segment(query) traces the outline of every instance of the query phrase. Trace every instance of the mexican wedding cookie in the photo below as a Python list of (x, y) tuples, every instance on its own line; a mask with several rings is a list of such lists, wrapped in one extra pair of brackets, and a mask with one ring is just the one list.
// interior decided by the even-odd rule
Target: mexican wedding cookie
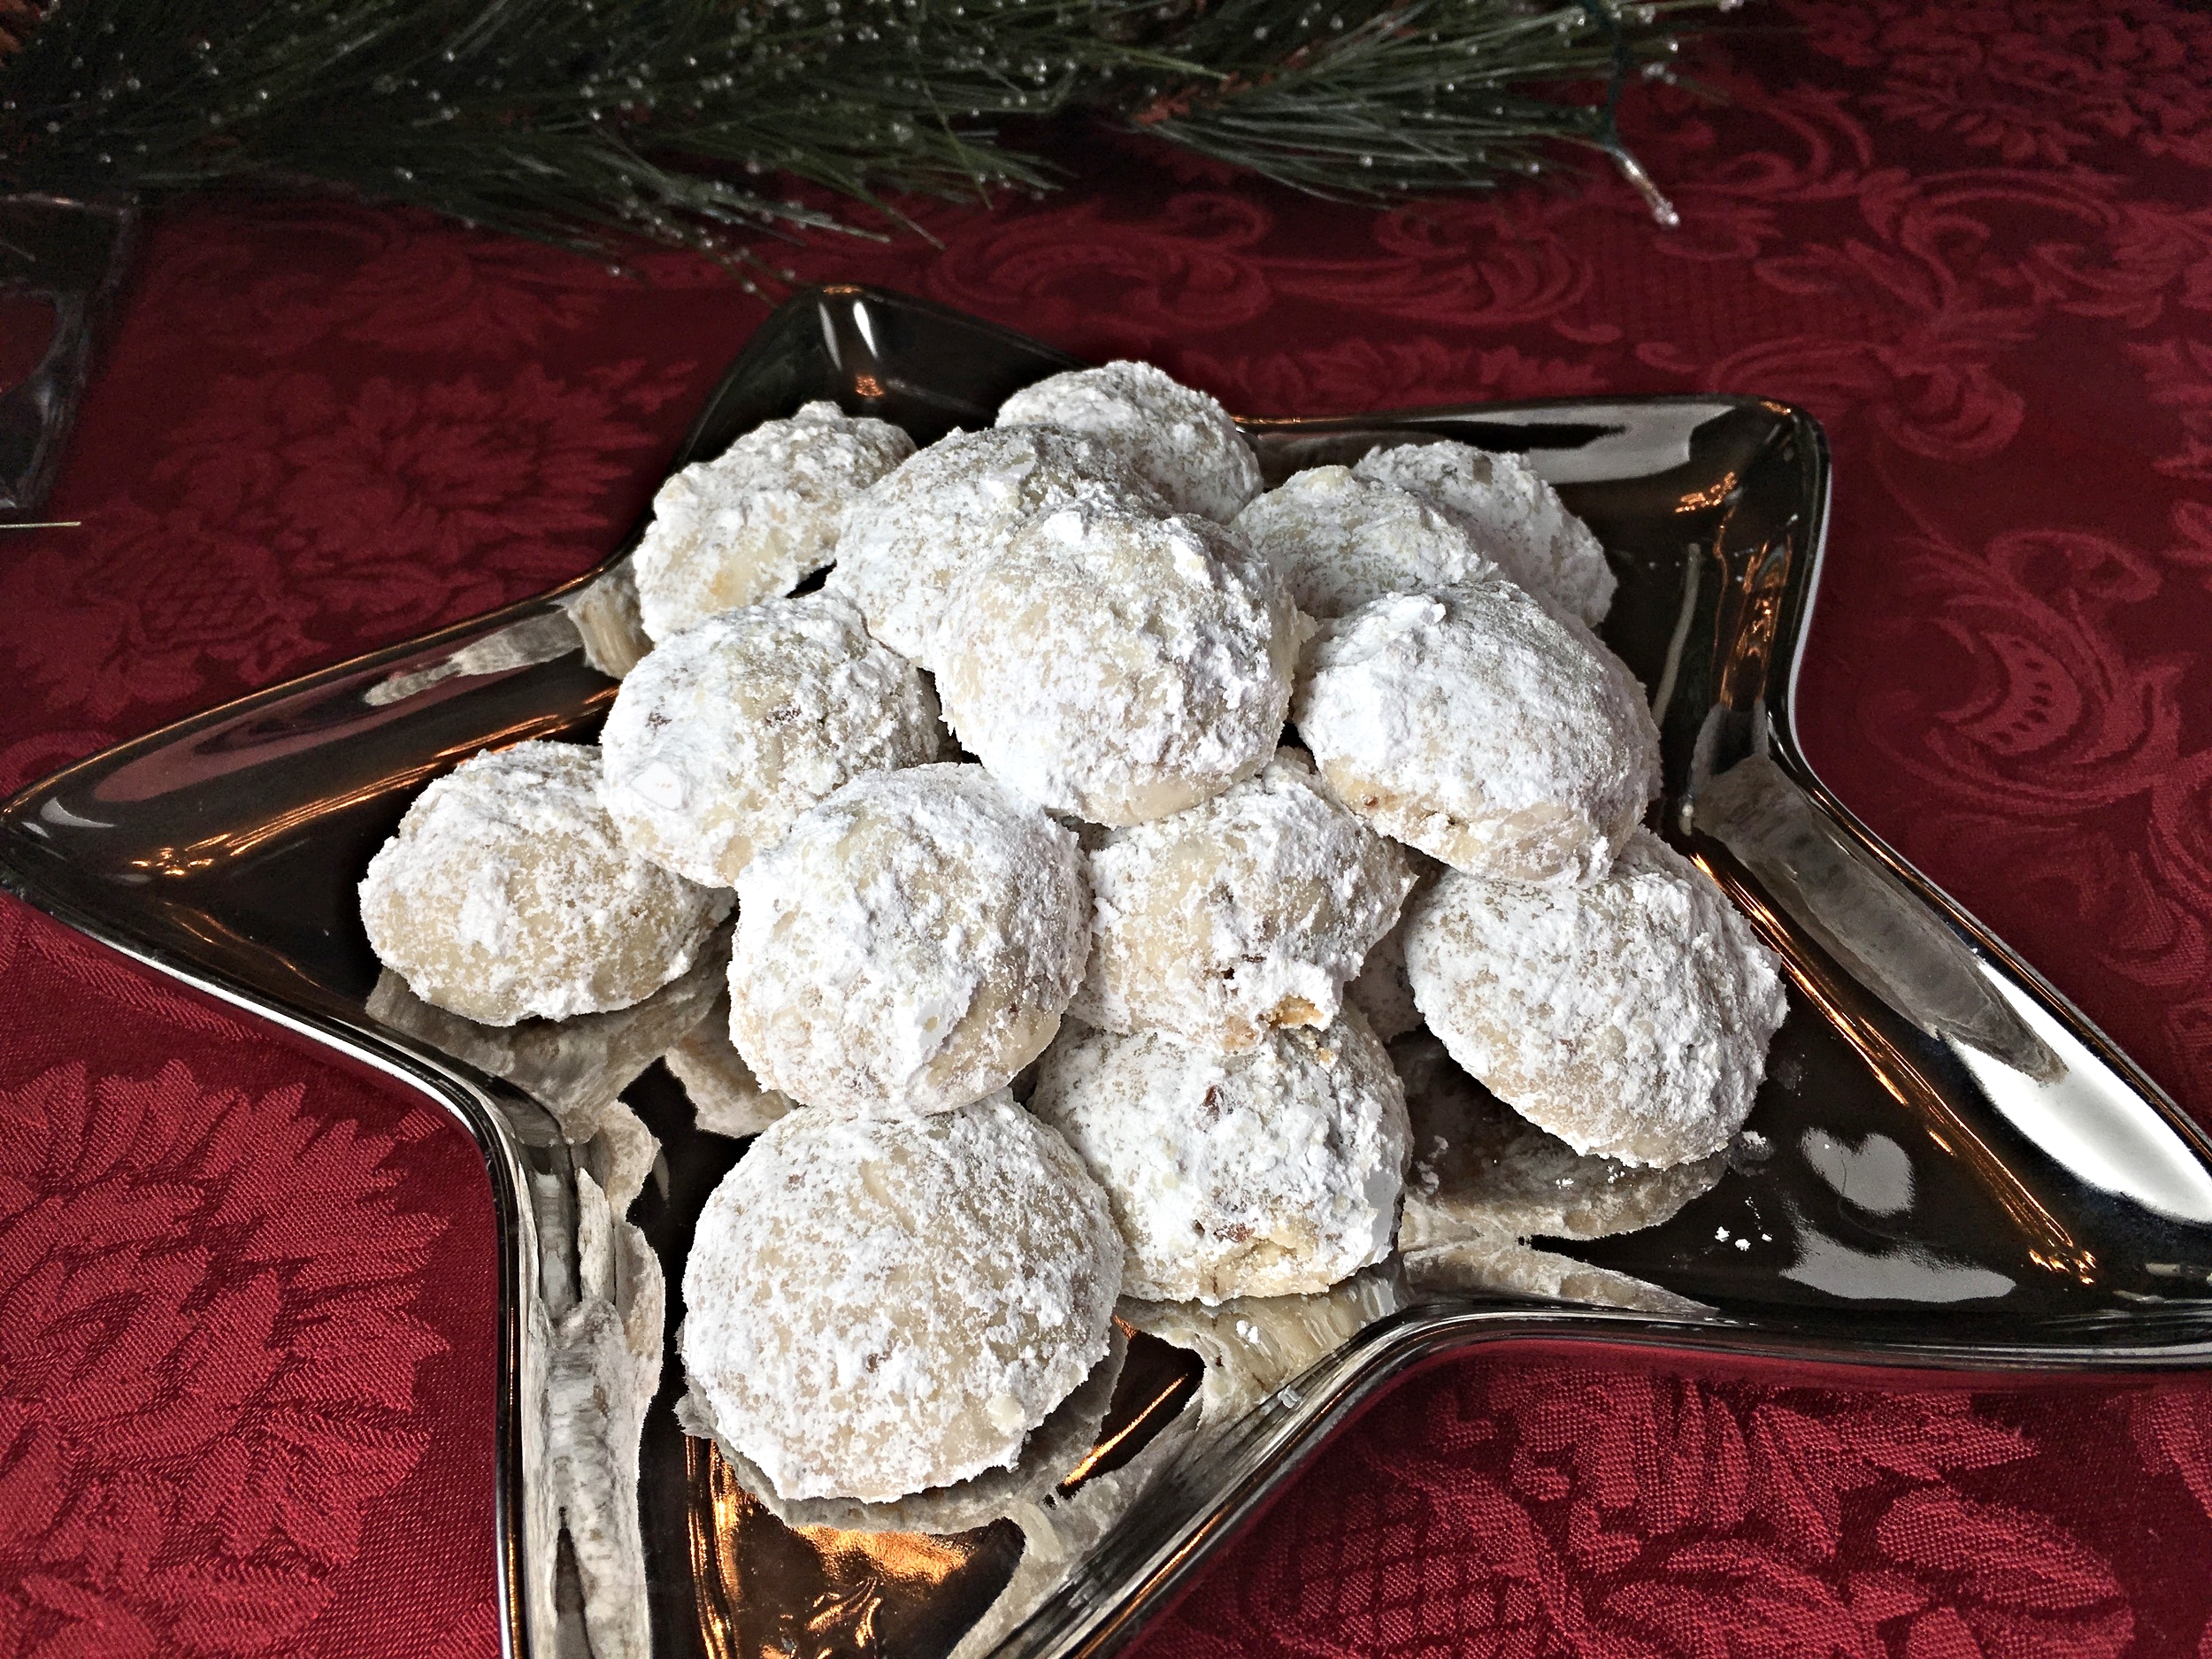
[(1110, 834), (1091, 855), (1094, 938), (1085, 982), (1071, 1010), (1088, 1025), (1124, 1033), (1142, 1027), (1162, 1027), (1194, 1044), (1232, 1052), (1249, 1049), (1271, 1027), (1330, 1025), (1364, 955), (1392, 926), (1411, 879), (1401, 853), (1317, 788), (1304, 755), (1283, 749), (1261, 774), (1189, 810)]
[(959, 627), (946, 629), (936, 669), (947, 718), (962, 742), (1002, 780), (1039, 804), (1109, 826), (1141, 823), (1187, 809), (1259, 771), (1274, 751), (1286, 707), (1299, 636), (1298, 615), (1270, 568), (1219, 525), (1189, 516), (1158, 518), (1088, 498), (1035, 517), (1000, 550), (970, 564), (953, 591)]
[(692, 884), (641, 858), (625, 846), (596, 799), (600, 769), (596, 750), (574, 745), (534, 741), (477, 756), (424, 789), (370, 865), (359, 890), (362, 919), (373, 951), (424, 1001), (482, 1024), (504, 1026), (527, 1018), (559, 1018), (629, 1007), (685, 972), (728, 905), (727, 895)]
[(648, 859), (701, 884), (729, 887), (759, 849), (775, 842), (800, 814), (856, 776), (935, 760), (942, 740), (934, 697), (915, 666), (869, 637), (858, 610), (835, 595), (816, 594), (765, 602), (698, 622), (648, 655), (622, 683), (601, 737), (604, 772), (600, 797), (628, 846)]
[(740, 439), (718, 458), (684, 468), (664, 482), (653, 503), (653, 518), (634, 554), (634, 571), (644, 630), (657, 642), (707, 616), (784, 595), (835, 556), (840, 518), (850, 500), (914, 453), (914, 445), (903, 430), (879, 419), (845, 417), (832, 403), (816, 401), (788, 419), (768, 421)]
[(995, 550), (1033, 515), (1085, 495), (1125, 500), (1135, 510), (1164, 513), (1167, 509), (1108, 448), (1078, 434), (1033, 427), (968, 433), (956, 431), (918, 454), (856, 498), (846, 513), (838, 545), (838, 561), (826, 585), (859, 606), (873, 635), (906, 657), (935, 669), (932, 639), (954, 579), (965, 564)]
[(1465, 532), (1474, 546), (1520, 587), (1548, 596), (1592, 628), (1604, 619), (1618, 583), (1595, 536), (1521, 455), (1486, 452), (1455, 441), (1392, 447), (1371, 451), (1352, 469), (1359, 478), (1396, 485), (1429, 503)]
[(1380, 596), (1478, 581), (1495, 573), (1495, 565), (1478, 550), (1465, 532), (1435, 508), (1395, 485), (1362, 477), (1345, 466), (1330, 465), (1303, 471), (1244, 508), (1233, 526), (1279, 571), (1295, 604), (1310, 617), (1332, 619)]
[(1065, 1135), (1107, 1191), (1128, 1251), (1124, 1287), (1134, 1297), (1213, 1303), (1230, 1297), (1317, 1293), (1389, 1254), (1409, 1144), (1402, 1088), (1382, 1048), (1354, 1015), (1326, 1028), (1272, 1032), (1250, 1051), (1233, 1056), (1188, 1046), (1157, 1030), (1124, 1035), (1072, 1027), (1043, 1059), (1030, 1110)]
[(718, 1428), (786, 1500), (832, 1496), (884, 1502), (1014, 1463), (1027, 1437), (1107, 1355), (1123, 1255), (1105, 1197), (1064, 1141), (999, 1094), (952, 1112), (895, 1119), (844, 1119), (799, 1110), (767, 1127), (706, 1203), (685, 1271), (683, 1358)]
[(1307, 653), (1294, 720), (1332, 790), (1376, 827), (1470, 874), (1538, 883), (1575, 883), (1602, 875), (1660, 785), (1658, 733), (1633, 676), (1584, 629), (1509, 582), (1497, 580), (1376, 600), (1325, 626)]
[(1413, 910), (1405, 936), (1408, 972), (1421, 1012), (1455, 1062), (1525, 1117), (1574, 1148), (1640, 1165), (1670, 1165), (1703, 1157), (1723, 1148), (1750, 1111), (1770, 1039), (1787, 1010), (1776, 960), (1710, 878), (1647, 831), (1638, 828), (1605, 878), (1578, 888), (1546, 888), (1448, 873)]
[(1209, 395), (1181, 384), (1150, 364), (1122, 359), (1100, 367), (1056, 374), (1017, 393), (1002, 405), (995, 422), (999, 427), (1051, 426), (1088, 434), (1115, 452), (1177, 512), (1193, 513), (1225, 525), (1261, 490), (1263, 481), (1256, 457), (1222, 405)]
[(732, 1039), (762, 1084), (813, 1108), (865, 1114), (944, 1111), (1002, 1088), (1050, 1041), (1082, 975), (1090, 934), (1088, 891), (1076, 836), (975, 766), (943, 764), (859, 778), (798, 818), (780, 842), (757, 856), (737, 879), (739, 917), (730, 970)]

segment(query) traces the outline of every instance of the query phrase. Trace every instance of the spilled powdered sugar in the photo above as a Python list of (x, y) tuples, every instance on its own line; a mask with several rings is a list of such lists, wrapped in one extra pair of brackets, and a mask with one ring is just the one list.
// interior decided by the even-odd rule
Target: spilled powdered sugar
[(947, 718), (962, 742), (1004, 781), (1040, 804), (1108, 826), (1144, 822), (1195, 804), (1261, 769), (1274, 750), (1286, 709), (1299, 630), (1297, 615), (1271, 570), (1230, 532), (1201, 518), (1143, 516), (1101, 501), (1082, 500), (1033, 518), (1002, 549), (971, 563), (956, 583), (952, 609), (961, 626), (945, 630), (938, 678)]
[(778, 841), (798, 815), (857, 775), (933, 761), (943, 741), (934, 696), (915, 666), (869, 637), (858, 610), (834, 594), (772, 600), (703, 621), (683, 631), (645, 658), (623, 682), (600, 739), (605, 772), (600, 796), (629, 847), (656, 863), (706, 886), (730, 887), (757, 849)]
[(836, 564), (826, 585), (859, 606), (874, 637), (933, 671), (939, 666), (931, 641), (956, 576), (965, 565), (995, 552), (1032, 516), (1079, 497), (1119, 502), (1133, 511), (1164, 515), (1167, 507), (1106, 447), (1082, 435), (1042, 427), (972, 432), (953, 431), (855, 499), (844, 517)]
[(1355, 1013), (1325, 1028), (1271, 1032), (1250, 1052), (1230, 1056), (1187, 1046), (1162, 1032), (1102, 1033), (1071, 1025), (1043, 1060), (1030, 1110), (1064, 1133), (1107, 1191), (1129, 1252), (1125, 1280), (1132, 1296), (1202, 1301), (1318, 1292), (1389, 1254), (1409, 1142), (1402, 1087), (1383, 1049)]
[(1674, 1164), (1720, 1151), (1750, 1111), (1767, 1049), (1787, 1010), (1776, 959), (1711, 879), (1649, 832), (1639, 827), (1604, 879), (1578, 888), (1545, 888), (1449, 873), (1415, 906), (1407, 932), (1408, 970), (1420, 1009), (1456, 1063), (1522, 1114), (1574, 1148), (1638, 1164)]
[(849, 501), (914, 453), (913, 442), (901, 428), (874, 419), (846, 417), (831, 403), (816, 401), (788, 419), (768, 421), (741, 438), (718, 458), (684, 468), (663, 484), (634, 561), (643, 626), (656, 641), (704, 617), (789, 593), (805, 575), (830, 563), (836, 554), (839, 521)]
[(373, 949), (426, 1002), (488, 1025), (509, 1025), (524, 1018), (558, 1018), (628, 1007), (686, 971), (713, 926), (728, 912), (728, 896), (687, 882), (628, 851), (597, 800), (598, 751), (565, 743), (533, 741), (477, 756), (425, 789), (369, 866), (359, 890), (362, 918)]
[(1592, 627), (1607, 616), (1617, 583), (1596, 536), (1563, 503), (1556, 492), (1520, 455), (1486, 452), (1459, 442), (1444, 441), (1373, 449), (1353, 468), (1359, 477), (1394, 484), (1430, 502), (1466, 532), (1475, 546), (1519, 586), (1553, 600)]
[(1178, 512), (1193, 513), (1225, 525), (1261, 490), (1263, 481), (1256, 455), (1218, 402), (1204, 393), (1183, 385), (1151, 364), (1121, 359), (1096, 368), (1056, 374), (1017, 393), (1002, 405), (995, 422), (1000, 428), (1047, 426), (1087, 434), (1114, 450)]
[(1418, 592), (1483, 580), (1496, 573), (1494, 563), (1479, 551), (1463, 529), (1420, 498), (1390, 483), (1365, 478), (1339, 465), (1305, 470), (1250, 503), (1237, 517), (1234, 526), (1279, 572), (1299, 609), (1317, 618), (1333, 618), (1385, 595)]
[(1391, 926), (1411, 879), (1400, 852), (1316, 787), (1310, 761), (1301, 750), (1283, 749), (1263, 772), (1197, 807), (1148, 824), (1112, 832), (1090, 858), (1094, 906), (1094, 942), (1085, 982), (1071, 1010), (1091, 1025), (1123, 1033), (1148, 1025), (1169, 1030), (1195, 1044), (1233, 1051), (1250, 1048), (1272, 1026), (1327, 1025), (1336, 1018), (1344, 987), (1377, 939)]
[(1119, 1288), (1121, 1248), (1103, 1195), (1063, 1140), (1000, 1094), (951, 1112), (898, 1119), (843, 1119), (798, 1110), (768, 1128), (710, 1198), (685, 1272), (684, 1363), (723, 1431), (786, 1499), (841, 1496), (881, 1502), (1014, 1463), (1026, 1438), (1107, 1354), (1112, 1307)]
[(975, 766), (944, 764), (862, 777), (800, 818), (780, 844), (757, 856), (739, 879), (739, 915), (730, 977), (733, 1040), (762, 1083), (815, 1109), (872, 1113), (948, 1110), (1002, 1087), (1049, 1041), (1080, 978), (1089, 943), (1089, 894), (1075, 836)]
[(1658, 733), (1634, 678), (1581, 626), (1506, 581), (1377, 600), (1327, 625), (1307, 652), (1294, 719), (1332, 789), (1376, 827), (1466, 872), (1531, 881), (1581, 882), (1601, 876), (1659, 787)]

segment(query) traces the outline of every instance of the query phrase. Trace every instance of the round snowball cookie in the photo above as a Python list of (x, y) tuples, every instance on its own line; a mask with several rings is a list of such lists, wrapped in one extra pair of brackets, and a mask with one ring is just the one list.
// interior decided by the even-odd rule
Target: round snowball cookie
[(1448, 873), (1416, 907), (1406, 933), (1408, 971), (1420, 1010), (1455, 1061), (1516, 1110), (1573, 1148), (1640, 1165), (1671, 1165), (1705, 1157), (1723, 1148), (1750, 1111), (1770, 1040), (1787, 1010), (1776, 959), (1709, 877), (1647, 831), (1638, 829), (1605, 879), (1578, 888), (1544, 888)]
[(1111, 833), (1091, 856), (1094, 934), (1086, 979), (1071, 1010), (1088, 1025), (1119, 1033), (1157, 1026), (1197, 1045), (1234, 1053), (1249, 1048), (1271, 1027), (1327, 1025), (1336, 1018), (1346, 985), (1371, 946), (1392, 926), (1411, 880), (1402, 853), (1318, 789), (1305, 755), (1286, 749), (1259, 775), (1186, 812)]
[(835, 595), (817, 594), (770, 601), (703, 620), (680, 633), (644, 658), (622, 683), (600, 738), (604, 771), (600, 797), (629, 847), (657, 864), (703, 885), (731, 887), (758, 849), (775, 843), (800, 814), (856, 776), (918, 764), (936, 759), (943, 739), (934, 695), (915, 666), (869, 637), (858, 610)]
[(1225, 528), (1194, 517), (1154, 518), (1089, 499), (1033, 518), (1001, 551), (972, 563), (957, 582), (936, 672), (947, 718), (963, 744), (1008, 784), (1040, 804), (1100, 824), (1122, 826), (1164, 817), (1201, 803), (1260, 770), (1274, 752), (1287, 706), (1301, 623), (1273, 572)]
[(1638, 1167), (1596, 1155), (1583, 1155), (1512, 1110), (1456, 1065), (1434, 1035), (1423, 1031), (1389, 1044), (1389, 1054), (1405, 1086), (1414, 1162), (1398, 1236), (1399, 1248), (1409, 1254), (1474, 1237), (1525, 1241), (1533, 1237), (1594, 1240), (1658, 1225), (1717, 1184), (1726, 1167), (1724, 1153), (1663, 1168)]
[(1027, 1437), (1107, 1355), (1122, 1253), (1105, 1197), (1064, 1141), (1000, 1094), (956, 1110), (914, 1118), (851, 1120), (798, 1110), (767, 1128), (707, 1202), (685, 1270), (683, 1358), (718, 1428), (786, 1500), (834, 1496), (884, 1502), (1014, 1463)]
[(965, 564), (998, 549), (1033, 514), (1085, 496), (1122, 500), (1133, 511), (1163, 516), (1169, 510), (1108, 448), (1079, 434), (1042, 428), (1015, 428), (976, 433), (952, 432), (856, 498), (844, 517), (835, 565), (826, 584), (859, 606), (874, 637), (927, 667), (937, 667), (931, 639), (955, 578)]
[(598, 802), (599, 757), (592, 748), (532, 741), (475, 757), (424, 790), (370, 864), (359, 889), (362, 920), (373, 951), (423, 1001), (485, 1025), (506, 1026), (527, 1018), (559, 1018), (627, 1008), (686, 972), (729, 905), (728, 896), (687, 882), (630, 852)]
[(1603, 873), (1659, 788), (1658, 733), (1636, 680), (1586, 630), (1509, 582), (1494, 580), (1426, 594), (1386, 596), (1325, 625), (1308, 651), (1293, 718), (1332, 790), (1377, 828), (1471, 874), (1540, 883), (1588, 882)]
[(1118, 454), (1178, 512), (1193, 513), (1225, 525), (1261, 490), (1263, 483), (1256, 455), (1223, 406), (1210, 396), (1183, 385), (1150, 364), (1121, 359), (1101, 367), (1056, 374), (1017, 393), (1002, 405), (995, 422), (1000, 428), (1038, 426), (1090, 434)]
[(1362, 479), (1394, 484), (1429, 502), (1468, 534), (1474, 546), (1519, 586), (1548, 597), (1590, 627), (1603, 621), (1618, 584), (1597, 538), (1563, 503), (1555, 488), (1518, 454), (1486, 452), (1457, 442), (1445, 441), (1373, 449), (1352, 469)]
[(1333, 618), (1380, 596), (1479, 581), (1496, 573), (1496, 566), (1479, 551), (1464, 531), (1425, 502), (1394, 485), (1361, 477), (1345, 466), (1329, 465), (1303, 471), (1248, 505), (1233, 525), (1279, 572), (1297, 607), (1312, 618)]
[(1089, 944), (1090, 900), (1076, 836), (975, 766), (943, 764), (862, 777), (799, 818), (781, 841), (756, 857), (738, 879), (739, 917), (730, 971), (732, 1038), (761, 1083), (810, 1107), (864, 1114), (944, 1111), (1004, 1087), (1051, 1040), (1080, 979)]
[(788, 419), (769, 421), (737, 440), (720, 457), (683, 468), (663, 485), (653, 503), (653, 517), (635, 552), (634, 565), (643, 626), (656, 642), (704, 617), (784, 595), (834, 557), (841, 517), (849, 501), (914, 453), (913, 442), (902, 429), (878, 419), (845, 417), (832, 403), (816, 401)]
[(1318, 1293), (1389, 1253), (1409, 1143), (1402, 1089), (1384, 1050), (1355, 1013), (1328, 1027), (1272, 1032), (1250, 1051), (1233, 1056), (1186, 1045), (1162, 1031), (1118, 1034), (1072, 1027), (1044, 1058), (1030, 1110), (1065, 1134), (1107, 1192), (1128, 1251), (1124, 1286), (1134, 1297), (1213, 1303), (1230, 1297)]

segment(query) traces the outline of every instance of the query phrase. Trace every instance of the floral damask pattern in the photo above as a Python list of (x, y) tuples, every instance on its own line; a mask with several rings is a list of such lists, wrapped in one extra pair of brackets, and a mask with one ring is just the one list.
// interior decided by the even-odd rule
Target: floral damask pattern
[[(772, 255), (803, 280), (878, 281), (964, 307), (1087, 354), (1151, 356), (1255, 414), (1722, 388), (1796, 400), (1824, 421), (1837, 460), (1832, 546), (1799, 711), (1808, 752), (1844, 800), (2053, 977), (2195, 1111), (2212, 1115), (2212, 20), (2202, 10), (2084, 0), (1778, 0), (1694, 50), (1700, 90), (1643, 88), (1626, 116), (1684, 221), (1662, 231), (1617, 180), (1371, 212), (1314, 203), (1125, 140), (1071, 152), (1081, 185), (1041, 201), (907, 204), (925, 236), (815, 237)], [(498, 1649), (489, 1521), (492, 1313), (488, 1197), (475, 1149), (433, 1115), (0, 900), (0, 1655), (157, 1652), (487, 1655)], [(696, 401), (766, 311), (730, 272), (661, 253), (613, 269), (405, 213), (314, 202), (212, 204), (156, 218), (51, 507), (81, 529), (11, 534), (0, 551), (0, 789), (251, 687), (523, 596), (591, 564), (641, 511)], [(1145, 1643), (1145, 1654), (2027, 1655), (2212, 1652), (2212, 1384), (1932, 1392), (1551, 1358), (1466, 1360), (1388, 1395)]]

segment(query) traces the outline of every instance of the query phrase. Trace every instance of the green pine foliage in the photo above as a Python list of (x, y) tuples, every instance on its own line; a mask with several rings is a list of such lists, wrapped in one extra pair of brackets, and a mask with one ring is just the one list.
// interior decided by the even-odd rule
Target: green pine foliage
[(338, 188), (573, 247), (607, 250), (634, 235), (731, 255), (764, 229), (833, 221), (780, 194), (779, 176), (805, 180), (864, 204), (903, 193), (963, 194), (1055, 183), (1055, 170), (1004, 139), (1008, 119), (1079, 113), (1143, 132), (1312, 192), (1359, 198), (1489, 185), (1594, 150), (1625, 161), (1611, 118), (1623, 83), (1637, 73), (1663, 73), (1673, 47), (1666, 6), (1523, 4), (1515, 0), (55, 0), (25, 46), (0, 65), (0, 188), (72, 196), (158, 195), (224, 185), (266, 189)]

